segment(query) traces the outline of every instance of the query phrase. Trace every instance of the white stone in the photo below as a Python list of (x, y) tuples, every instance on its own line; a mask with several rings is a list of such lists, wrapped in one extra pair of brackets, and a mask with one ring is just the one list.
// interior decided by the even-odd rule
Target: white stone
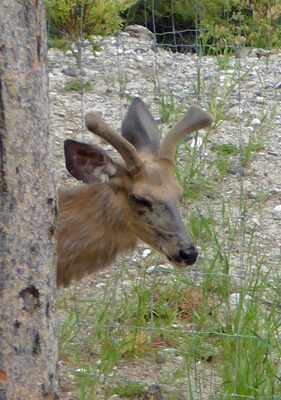
[(261, 125), (261, 120), (257, 118), (254, 118), (252, 121), (252, 125), (257, 126)]
[(142, 253), (142, 257), (145, 258), (149, 255), (151, 254), (151, 249), (147, 249), (149, 248), (145, 249), (144, 249)]
[(96, 288), (101, 288), (105, 287), (105, 283), (98, 283), (97, 285), (96, 283)]
[(147, 271), (148, 274), (154, 273), (159, 270), (157, 268), (156, 266), (152, 266), (148, 268)]
[(175, 348), (166, 348), (162, 350), (164, 351), (162, 352), (167, 353), (173, 353), (173, 354), (177, 352), (177, 349)]
[(174, 267), (172, 265), (168, 264), (159, 264), (161, 265), (153, 266), (152, 266), (147, 269), (147, 273), (164, 272), (170, 272), (174, 271)]
[[(240, 293), (232, 293), (231, 296), (230, 295), (232, 301), (234, 301), (239, 302), (241, 297)], [(245, 295), (244, 298), (244, 300), (252, 301), (254, 300), (252, 296), (248, 295)]]
[(281, 189), (276, 188), (272, 188), (274, 189), (269, 190), (269, 194), (273, 195), (281, 193)]
[(203, 142), (203, 140), (199, 137), (197, 137), (197, 141), (194, 137), (191, 142), (190, 147), (194, 148), (196, 145), (199, 149), (202, 146)]
[(254, 217), (252, 220), (255, 225), (260, 226), (260, 220), (258, 218)]
[(281, 205), (278, 205), (274, 207), (273, 212), (276, 213), (281, 213)]

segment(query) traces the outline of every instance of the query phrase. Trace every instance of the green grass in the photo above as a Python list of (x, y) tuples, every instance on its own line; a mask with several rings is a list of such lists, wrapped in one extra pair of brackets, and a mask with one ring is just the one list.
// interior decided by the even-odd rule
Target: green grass
[(109, 390), (108, 389), (108, 394), (117, 394), (122, 397), (129, 398), (136, 398), (143, 393), (143, 389), (144, 389), (143, 385), (142, 385), (138, 383), (132, 383), (128, 384), (119, 384), (115, 387)]
[(65, 91), (73, 91), (80, 92), (91, 91), (92, 87), (92, 86), (90, 81), (83, 81), (76, 79), (72, 79), (69, 83), (65, 85), (64, 90)]
[(162, 123), (166, 124), (167, 123), (171, 123), (176, 117), (182, 113), (182, 106), (176, 100), (171, 92), (166, 93), (168, 94), (163, 94), (160, 101), (161, 107), (161, 117)]
[[(98, 302), (94, 298), (87, 301), (71, 300), (66, 304), (69, 314), (68, 319), (60, 331), (61, 356), (74, 371), (81, 399), (92, 398), (99, 385), (100, 379), (104, 376), (114, 377), (115, 373), (124, 363), (128, 365), (142, 362), (153, 363), (163, 354), (164, 349), (171, 349), (184, 359), (180, 366), (172, 365), (162, 376), (163, 384), (180, 387), (187, 374), (188, 366), (192, 367), (195, 361), (213, 366), (216, 375), (221, 377), (220, 392), (230, 400), (232, 392), (242, 396), (251, 396), (255, 399), (264, 399), (271, 394), (280, 392), (279, 368), (281, 352), (279, 340), (277, 336), (281, 321), (279, 306), (280, 296), (261, 272), (262, 260), (257, 270), (239, 286), (232, 281), (230, 267), (231, 251), (224, 249), (224, 240), (220, 238), (219, 231), (213, 239), (214, 253), (206, 260), (205, 279), (196, 285), (184, 275), (158, 279), (151, 283), (142, 272), (139, 281), (134, 284), (133, 288), (123, 293), (122, 300), (117, 302), (107, 293), (103, 300)], [(125, 398), (141, 395), (144, 386), (139, 383), (112, 385), (110, 378), (107, 393), (115, 393)], [(232, 293), (240, 293), (240, 298), (236, 305), (231, 305), (230, 299)], [(190, 323), (197, 327), (194, 335), (190, 331)], [(122, 279), (131, 278), (127, 271)], [(269, 294), (266, 303), (263, 297), (265, 293)], [(247, 267), (254, 261), (255, 254)], [(212, 241), (208, 235), (208, 244)], [(234, 227), (232, 237), (236, 234)], [(216, 230), (211, 223), (212, 231)], [(255, 246), (250, 245), (252, 252)], [(249, 295), (252, 300), (246, 300)], [(206, 220), (203, 225), (208, 225)]]
[[(240, 66), (237, 64), (230, 70), (228, 62), (229, 61), (228, 56), (224, 54), (223, 59), (223, 63), (220, 68), (223, 66), (223, 74), (218, 74), (217, 78), (209, 82), (203, 79), (202, 80), (200, 68), (198, 72), (197, 88), (195, 88), (202, 99), (204, 103), (208, 105), (208, 110), (215, 118), (214, 127), (216, 127), (220, 122), (231, 118), (226, 112), (226, 107), (228, 99), (233, 93), (243, 82), (248, 76), (255, 66), (253, 65), (247, 68), (245, 72), (241, 74)], [(220, 77), (225, 78), (221, 81)], [(209, 96), (211, 92), (213, 96)], [(228, 73), (229, 69), (231, 73)]]
[[(66, 315), (60, 325), (60, 357), (68, 366), (76, 385), (79, 399), (91, 399), (102, 393), (108, 398), (115, 394), (122, 398), (157, 399), (157, 395), (148, 393), (154, 383), (160, 386), (165, 400), (172, 400), (205, 398), (204, 386), (198, 383), (205, 370), (210, 387), (208, 393), (210, 400), (232, 399), (279, 400), (281, 391), (280, 363), (281, 354), (280, 343), (281, 315), (280, 311), (281, 291), (280, 279), (281, 263), (274, 251), (270, 257), (264, 257), (264, 247), (272, 245), (263, 237), (267, 222), (263, 218), (263, 208), (269, 197), (261, 188), (257, 188), (257, 196), (253, 199), (247, 196), (242, 183), (237, 184), (237, 178), (227, 173), (229, 165), (242, 165), (250, 176), (254, 173), (250, 163), (266, 145), (266, 140), (270, 132), (278, 104), (277, 99), (272, 108), (264, 106), (259, 118), (262, 124), (242, 140), (232, 143), (225, 139), (222, 143), (214, 143), (210, 131), (200, 132), (203, 143), (201, 148), (191, 147), (190, 142), (182, 141), (177, 148), (175, 175), (184, 190), (182, 210), (186, 217), (186, 224), (192, 238), (200, 247), (200, 256), (196, 265), (184, 272), (150, 274), (146, 271), (148, 266), (164, 262), (155, 252), (142, 261), (138, 270), (123, 263), (115, 273), (111, 271), (102, 292), (97, 296), (94, 287), (73, 297), (67, 296), (60, 301), (58, 307)], [(218, 90), (224, 91), (216, 116), (215, 128), (223, 121), (227, 121), (227, 99), (231, 92), (242, 80), (238, 81), (232, 73)], [(170, 93), (164, 96), (161, 104), (162, 120), (168, 123), (181, 116), (182, 108)], [(225, 54), (221, 62), (221, 70), (227, 69), (228, 60)], [(261, 219), (261, 228), (252, 221), (254, 217)], [(237, 129), (238, 122), (233, 118), (233, 129)], [(196, 394), (196, 390), (202, 390), (202, 394)], [(210, 103), (210, 109), (216, 105)]]
[[(262, 280), (262, 275), (257, 271), (256, 276), (247, 280), (244, 284), (240, 291), (240, 299), (224, 327), (224, 335), (220, 338), (220, 342), (222, 350), (223, 365), (221, 370), (223, 379), (222, 388), (224, 392), (231, 393), (235, 393), (242, 396), (253, 396), (254, 399), (274, 398), (273, 396), (280, 392), (281, 387), (278, 370), (280, 361), (280, 345), (277, 334), (281, 322), (276, 301), (267, 308), (262, 300), (261, 294), (271, 286), (266, 279)], [(247, 296), (251, 296), (251, 300), (246, 300)]]
[(210, 150), (215, 152), (220, 155), (230, 156), (231, 155), (238, 155), (240, 152), (239, 148), (237, 146), (229, 144), (222, 144), (220, 145), (212, 145), (210, 149)]
[(249, 164), (255, 152), (257, 152), (264, 149), (265, 143), (265, 139), (262, 137), (256, 137), (252, 135), (248, 139), (247, 143), (243, 144), (242, 148), (231, 144), (224, 144), (212, 145), (209, 149), (220, 156), (224, 156), (213, 161), (213, 165), (217, 167), (219, 174), (222, 179), (230, 166), (234, 164), (234, 156), (240, 155), (240, 161), (238, 156), (237, 158), (242, 167), (247, 167)]
[[(219, 225), (210, 217), (192, 217), (191, 227), (194, 237), (200, 239), (201, 251), (205, 257), (199, 261), (203, 274), (199, 279), (191, 274), (174, 274), (166, 276), (150, 276), (143, 270), (136, 275), (131, 275), (130, 271), (123, 267), (123, 272), (117, 277), (116, 284), (120, 286), (122, 281), (129, 282), (118, 295), (111, 290), (112, 282), (108, 282), (102, 299), (97, 300), (94, 295), (86, 300), (70, 299), (62, 301), (59, 306), (64, 308), (68, 313), (60, 331), (61, 356), (73, 370), (81, 400), (91, 398), (95, 393), (103, 376), (108, 377), (107, 393), (118, 394), (123, 398), (137, 398), (141, 395), (143, 388), (141, 383), (118, 383), (115, 387), (111, 380), (122, 366), (146, 363), (154, 365), (164, 355), (160, 383), (181, 389), (190, 370), (191, 377), (194, 363), (205, 363), (221, 380), (219, 391), (230, 400), (233, 393), (243, 396), (251, 396), (255, 399), (275, 398), (270, 395), (280, 392), (279, 367), (281, 354), (278, 333), (281, 323), (279, 306), (281, 290), (270, 283), (268, 275), (263, 273), (264, 261), (257, 248), (254, 230), (247, 240), (248, 249), (244, 254), (242, 275), (248, 278), (239, 279), (239, 271), (236, 271), (237, 279), (233, 279), (232, 255), (236, 253), (235, 241), (240, 239), (241, 231), (247, 236), (248, 225), (238, 221), (234, 225), (229, 205), (225, 204), (221, 212), (221, 221)], [(165, 349), (169, 349), (183, 359), (178, 366), (165, 360)], [(233, 293), (239, 293), (237, 304), (230, 301)], [(243, 203), (243, 207), (247, 213), (250, 206)], [(191, 324), (196, 327), (193, 334), (190, 329)], [(130, 366), (128, 372), (130, 377)]]

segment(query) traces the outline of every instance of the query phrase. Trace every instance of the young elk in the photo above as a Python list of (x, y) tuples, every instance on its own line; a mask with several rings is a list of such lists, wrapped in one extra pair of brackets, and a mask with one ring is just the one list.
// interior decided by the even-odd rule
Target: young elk
[(140, 98), (135, 98), (122, 125), (122, 136), (109, 127), (97, 114), (89, 113), (86, 117), (86, 125), (89, 130), (109, 143), (118, 151), (124, 161), (119, 162), (110, 158), (105, 152), (96, 146), (69, 140), (65, 141), (66, 166), (71, 175), (87, 184), (83, 186), (59, 193), (58, 269), (57, 274), (58, 284), (66, 286), (74, 279), (79, 279), (86, 275), (106, 267), (115, 260), (118, 254), (135, 248), (138, 238), (165, 255), (174, 266), (182, 268), (195, 263), (198, 253), (188, 234), (179, 212), (179, 203), (183, 193), (182, 189), (173, 178), (174, 158), (177, 142), (190, 133), (209, 126), (213, 120), (212, 116), (197, 106), (192, 106), (178, 123), (168, 131), (161, 144), (156, 123)]

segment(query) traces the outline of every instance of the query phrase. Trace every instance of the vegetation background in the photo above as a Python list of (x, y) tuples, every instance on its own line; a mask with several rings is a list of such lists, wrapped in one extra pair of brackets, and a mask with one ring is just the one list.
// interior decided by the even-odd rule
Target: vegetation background
[(60, 39), (60, 44), (66, 45), (72, 50), (74, 44), (93, 35), (105, 35), (112, 34), (130, 24), (137, 24), (146, 26), (151, 32), (155, 33), (158, 43), (166, 47), (170, 47), (174, 51), (193, 52), (203, 48), (204, 53), (217, 53), (226, 47), (233, 51), (242, 46), (265, 48), (280, 47), (281, 41), (280, 23), (281, 19), (281, 0), (199, 0), (164, 0), (158, 1), (136, 0), (46, 0), (46, 5), (51, 43)]
[[(206, 157), (203, 150), (184, 141), (178, 148), (175, 173), (186, 194), (182, 212), (188, 214), (188, 229), (201, 248), (200, 273), (193, 275), (148, 274), (146, 266), (157, 264), (157, 255), (152, 253), (138, 263), (144, 268), (137, 270), (131, 257), (106, 280), (99, 281), (102, 286), (100, 292), (96, 286), (81, 289), (71, 288), (61, 296), (58, 307), (60, 316), (60, 348), (61, 362), (66, 364), (63, 386), (67, 392), (74, 380), (80, 399), (102, 398), (123, 399), (129, 398), (161, 400), (206, 399), (206, 392), (211, 400), (251, 399), (260, 400), (281, 400), (280, 366), (281, 354), (280, 275), (281, 267), (280, 246), (272, 239), (264, 239), (266, 229), (278, 223), (265, 212), (267, 204), (280, 195), (280, 185), (268, 192), (269, 181), (261, 189), (257, 181), (262, 181), (261, 164), (253, 163), (263, 152), (267, 154), (269, 142), (273, 143), (270, 153), (279, 154), (273, 139), (276, 118), (279, 114), (280, 96), (268, 79), (271, 73), (270, 53), (257, 51), (254, 59), (243, 62), (242, 50), (249, 48), (268, 49), (279, 48), (281, 43), (281, 1), (170, 0), (110, 1), (46, 0), (48, 29), (50, 34), (50, 45), (66, 51), (68, 47), (76, 59), (78, 69), (83, 70), (82, 55), (84, 47), (91, 47), (93, 53), (102, 51), (98, 35), (117, 35), (130, 24), (141, 24), (149, 28), (158, 44), (155, 51), (161, 53), (163, 48), (173, 52), (192, 53), (199, 64), (194, 70), (194, 97), (215, 115), (215, 129), (222, 133), (224, 124), (234, 133), (230, 143), (218, 134), (208, 150), (210, 156)], [(155, 98), (159, 103), (161, 122), (169, 125), (182, 114), (185, 104), (179, 94), (163, 90), (158, 98), (158, 74), (152, 76), (154, 88), (153, 99), (149, 105), (153, 109)], [(242, 108), (252, 101), (259, 118), (249, 131), (252, 113), (247, 111), (244, 121), (237, 113), (231, 114), (229, 104)], [(94, 99), (90, 81), (86, 82), (79, 77), (64, 90), (76, 90), (86, 100), (88, 92)], [(132, 97), (127, 75), (122, 71), (119, 76), (120, 100), (130, 102)], [(140, 367), (149, 371), (160, 385), (147, 386), (140, 381)], [(212, 71), (204, 71), (200, 63), (208, 54), (213, 61)], [(256, 191), (248, 193), (243, 186), (253, 176)], [(244, 85), (253, 90), (247, 99), (241, 99), (241, 89)], [(210, 136), (208, 131), (203, 138), (203, 148), (208, 147)], [(99, 70), (99, 83), (101, 78), (104, 65)], [(109, 92), (111, 103), (115, 92)], [(112, 88), (112, 75), (107, 83)], [(275, 166), (272, 155), (266, 166), (271, 162)], [(171, 53), (165, 52), (166, 60)], [(186, 165), (187, 156), (191, 163)]]

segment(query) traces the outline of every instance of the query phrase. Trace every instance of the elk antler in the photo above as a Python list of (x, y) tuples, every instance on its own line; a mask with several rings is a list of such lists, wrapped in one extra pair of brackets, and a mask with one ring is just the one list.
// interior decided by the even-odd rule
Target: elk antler
[(205, 111), (201, 108), (195, 105), (190, 107), (187, 112), (182, 119), (171, 128), (167, 133), (161, 145), (159, 158), (164, 158), (173, 161), (175, 153), (176, 146), (180, 139), (193, 132), (209, 126), (213, 123), (214, 120), (211, 114)]
[(86, 127), (93, 133), (102, 138), (112, 145), (119, 153), (122, 157), (126, 164), (129, 169), (136, 170), (141, 168), (143, 163), (141, 159), (134, 146), (130, 143), (124, 138), (115, 131), (102, 120), (98, 114), (92, 113), (88, 113), (85, 118)]

